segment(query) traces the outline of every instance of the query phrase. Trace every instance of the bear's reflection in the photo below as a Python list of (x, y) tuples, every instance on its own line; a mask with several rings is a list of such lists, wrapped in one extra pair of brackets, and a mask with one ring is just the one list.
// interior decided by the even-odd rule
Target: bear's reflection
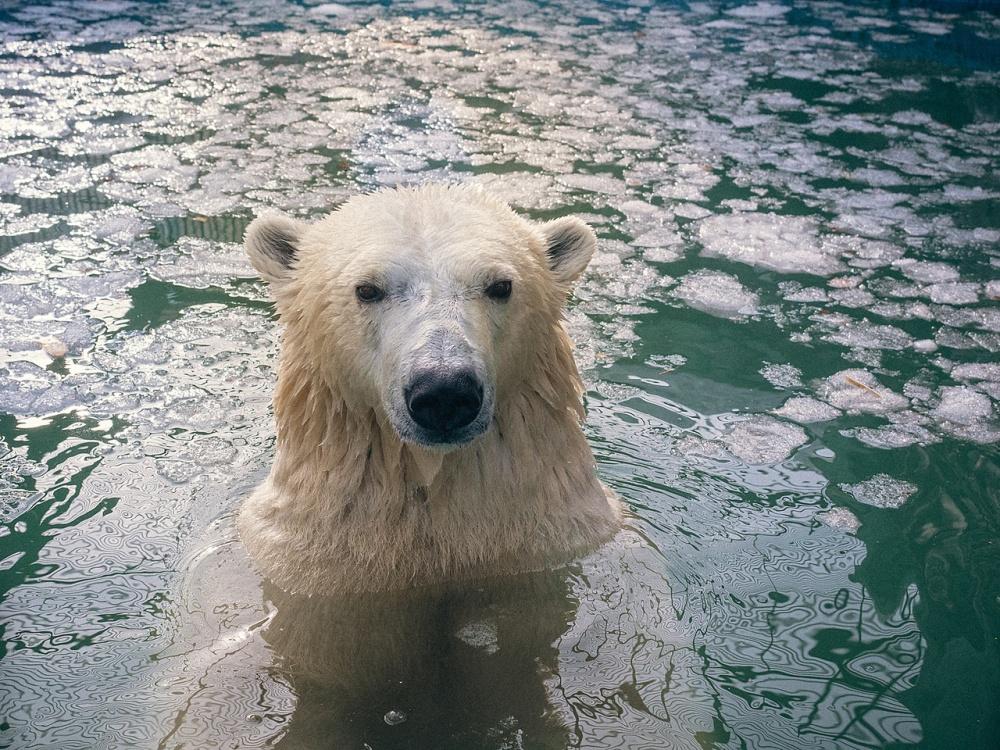
[(567, 569), (442, 589), (337, 597), (295, 597), (265, 584), (265, 593), (277, 610), (263, 637), (276, 653), (275, 669), (291, 684), (297, 696), (296, 709), (278, 745), (283, 748), (387, 748), (566, 747), (567, 730), (548, 706), (545, 679), (557, 679), (557, 640), (569, 628), (578, 604), (569, 592)]

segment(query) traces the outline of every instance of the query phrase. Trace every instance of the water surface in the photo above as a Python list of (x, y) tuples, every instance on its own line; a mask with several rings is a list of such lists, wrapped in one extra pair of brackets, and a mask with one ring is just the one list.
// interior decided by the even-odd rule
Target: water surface
[[(396, 3), (392, 5), (101, 1), (12, 5), (0, 12), (0, 740), (2, 748), (230, 747), (513, 748), (982, 748), (1000, 745), (1000, 424), (1000, 177), (1000, 18), (977, 3)], [(231, 529), (238, 501), (266, 472), (275, 445), (269, 409), (278, 336), (271, 305), (238, 246), (246, 223), (265, 206), (316, 218), (349, 195), (386, 185), (434, 180), (478, 182), (536, 220), (577, 212), (598, 230), (601, 247), (567, 314), (587, 384), (588, 430), (602, 476), (629, 506), (629, 534), (606, 549), (552, 573), (443, 592), (342, 603), (292, 601), (251, 572)]]

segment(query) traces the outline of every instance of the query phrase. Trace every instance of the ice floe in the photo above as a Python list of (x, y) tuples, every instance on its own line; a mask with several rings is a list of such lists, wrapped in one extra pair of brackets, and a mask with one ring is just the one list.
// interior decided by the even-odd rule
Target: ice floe
[(860, 521), (855, 514), (845, 508), (838, 507), (816, 513), (816, 518), (823, 523), (831, 528), (850, 533), (856, 532), (860, 527)]
[(746, 289), (736, 277), (722, 272), (699, 270), (684, 276), (677, 287), (673, 290), (673, 294), (693, 308), (720, 317), (739, 320), (759, 313), (759, 299), (758, 295)]
[(848, 369), (830, 376), (819, 383), (816, 390), (817, 394), (831, 406), (849, 413), (864, 413), (881, 414), (905, 409), (909, 404), (908, 399), (886, 388), (868, 371), (857, 369)]
[(701, 221), (698, 230), (698, 237), (703, 246), (703, 254), (709, 257), (720, 257), (757, 267), (782, 273), (797, 273), (819, 275), (829, 275), (844, 269), (844, 265), (839, 259), (839, 247), (819, 239), (817, 224), (809, 218), (760, 213), (738, 213), (712, 216)]
[(803, 424), (822, 422), (834, 419), (841, 414), (840, 410), (822, 401), (806, 396), (796, 396), (788, 399), (780, 408), (774, 410), (774, 414), (783, 418)]
[(859, 502), (879, 508), (898, 508), (919, 489), (914, 485), (908, 482), (894, 478), (884, 473), (874, 475), (870, 479), (854, 484), (839, 484), (840, 489), (854, 497)]
[(798, 426), (764, 415), (756, 415), (736, 423), (719, 440), (728, 451), (748, 464), (770, 464), (782, 461), (789, 457), (794, 450), (807, 442), (806, 433)]

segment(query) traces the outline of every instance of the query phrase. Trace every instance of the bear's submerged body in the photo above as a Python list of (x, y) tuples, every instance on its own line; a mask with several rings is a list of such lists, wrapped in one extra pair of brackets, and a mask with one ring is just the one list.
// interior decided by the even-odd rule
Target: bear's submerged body
[(410, 190), (393, 190), (357, 198), (316, 224), (306, 225), (275, 215), (260, 218), (248, 229), (247, 252), (271, 286), (285, 330), (274, 406), (278, 432), (277, 456), (268, 479), (244, 502), (239, 518), (240, 537), (263, 574), (287, 591), (325, 594), (388, 590), (537, 569), (567, 559), (608, 539), (619, 526), (618, 502), (596, 477), (593, 457), (582, 431), (581, 385), (561, 318), (566, 295), (595, 248), (592, 231), (576, 219), (561, 219), (538, 226), (519, 217), (505, 205), (467, 188), (432, 186)]

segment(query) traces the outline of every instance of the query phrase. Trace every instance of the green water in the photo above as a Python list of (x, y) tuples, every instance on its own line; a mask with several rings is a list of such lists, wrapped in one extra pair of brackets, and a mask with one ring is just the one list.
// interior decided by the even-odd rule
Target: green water
[[(1000, 356), (1000, 17), (983, 3), (402, 3), (392, 5), (104, 1), (3, 6), (0, 28), (0, 747), (21, 748), (793, 748), (984, 748), (1000, 746)], [(437, 180), (478, 182), (535, 219), (578, 213), (597, 229), (601, 247), (566, 316), (587, 385), (588, 431), (603, 476), (629, 507), (628, 533), (607, 548), (554, 572), (448, 590), (355, 601), (292, 600), (252, 573), (231, 527), (240, 500), (265, 474), (274, 450), (270, 406), (278, 333), (269, 301), (238, 247), (246, 223), (265, 206), (313, 218), (349, 195), (384, 185)]]

